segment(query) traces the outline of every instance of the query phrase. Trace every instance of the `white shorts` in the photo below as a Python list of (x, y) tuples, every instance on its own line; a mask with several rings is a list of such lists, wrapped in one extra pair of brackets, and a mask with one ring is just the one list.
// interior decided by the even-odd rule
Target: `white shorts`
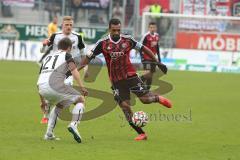
[(63, 106), (64, 107), (69, 107), (71, 104), (76, 103), (76, 102), (79, 98), (81, 94), (78, 91), (71, 87), (66, 85), (60, 86), (62, 87), (58, 90), (62, 90), (64, 92), (57, 92), (57, 91), (52, 89), (49, 85), (50, 84), (45, 83), (43, 84), (39, 84), (39, 92), (45, 99), (49, 101), (50, 105), (54, 105), (59, 104)]
[(64, 80), (64, 84), (69, 85), (67, 86), (72, 86), (73, 84), (73, 76), (70, 76)]

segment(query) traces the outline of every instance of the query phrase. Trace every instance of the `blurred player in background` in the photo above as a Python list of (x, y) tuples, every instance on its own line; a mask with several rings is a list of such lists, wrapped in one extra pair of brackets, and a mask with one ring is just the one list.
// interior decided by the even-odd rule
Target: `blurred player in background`
[[(79, 65), (80, 64), (80, 60), (83, 55), (83, 49), (85, 48), (85, 44), (84, 43), (81, 35), (73, 31), (72, 32), (73, 23), (74, 25), (73, 18), (70, 16), (65, 16), (64, 18), (63, 16), (62, 27), (62, 31), (57, 32), (52, 34), (48, 39), (44, 40), (43, 45), (43, 47), (45, 51), (45, 53), (42, 58), (43, 59), (49, 54), (51, 50), (54, 51), (56, 51), (57, 50), (58, 42), (62, 39), (66, 37), (68, 37), (72, 42), (72, 48), (71, 53), (76, 63), (76, 65)], [(42, 104), (41, 107), (43, 111), (44, 115), (41, 121), (41, 123), (47, 123), (48, 119), (49, 110), (49, 106), (45, 104)], [(66, 75), (66, 77), (65, 84), (70, 85), (74, 84), (73, 83), (73, 77), (69, 74), (70, 75)]]
[[(143, 37), (141, 41), (142, 44), (147, 47), (152, 51), (155, 56), (157, 55), (158, 59), (158, 62), (161, 62), (159, 47), (158, 43), (160, 38), (157, 32), (157, 26), (155, 22), (150, 22), (148, 27), (148, 31)], [(156, 71), (156, 64), (148, 54), (144, 52), (141, 52), (141, 58), (143, 65), (144, 71), (145, 69), (144, 75), (141, 76), (142, 81), (146, 84), (146, 88), (149, 89), (150, 89), (152, 82), (153, 73)]]
[(112, 84), (113, 94), (114, 92), (114, 98), (122, 109), (129, 124), (139, 135), (134, 140), (146, 140), (147, 136), (143, 130), (139, 127), (135, 126), (132, 120), (133, 113), (130, 104), (130, 92), (136, 94), (142, 103), (146, 104), (155, 103), (159, 103), (163, 105), (168, 108), (171, 108), (172, 104), (169, 100), (159, 95), (149, 92), (149, 90), (144, 90), (143, 83), (136, 73), (136, 71), (132, 64), (130, 60), (130, 53), (131, 49), (135, 49), (143, 52), (151, 57), (152, 61), (154, 61), (165, 74), (167, 73), (167, 67), (163, 64), (158, 62), (152, 51), (140, 43), (136, 41), (129, 35), (125, 35), (121, 34), (121, 23), (119, 19), (111, 19), (109, 23), (109, 30), (110, 34), (103, 38), (98, 41), (95, 46), (87, 56), (87, 57), (82, 60), (82, 64), (83, 66), (87, 64), (98, 55), (102, 53), (105, 58), (108, 70), (109, 77)]
[(50, 37), (53, 33), (57, 32), (58, 28), (58, 20), (57, 16), (54, 16), (53, 21), (52, 22), (48, 24), (48, 37)]
[(77, 67), (73, 58), (71, 54), (72, 45), (72, 41), (68, 38), (62, 38), (58, 44), (58, 50), (52, 52), (43, 59), (43, 62), (41, 67), (40, 72), (39, 78), (37, 84), (41, 101), (41, 103), (45, 104), (45, 98), (52, 105), (56, 105), (51, 111), (48, 124), (46, 133), (44, 137), (45, 140), (54, 140), (55, 138), (53, 131), (56, 125), (57, 119), (63, 108), (69, 107), (72, 104), (76, 104), (72, 112), (72, 120), (68, 127), (69, 132), (73, 134), (75, 140), (79, 143), (81, 143), (81, 137), (78, 131), (77, 127), (80, 122), (84, 109), (83, 101), (84, 103), (84, 97), (76, 90), (70, 86), (65, 84), (64, 83), (66, 73), (70, 71), (80, 88), (80, 90), (85, 97), (88, 93), (84, 86), (83, 86)]

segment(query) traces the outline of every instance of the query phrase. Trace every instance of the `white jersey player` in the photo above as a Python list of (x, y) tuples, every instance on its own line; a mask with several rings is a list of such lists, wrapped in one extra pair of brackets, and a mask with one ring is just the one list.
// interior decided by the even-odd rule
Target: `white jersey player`
[[(52, 35), (49, 40), (50, 40), (48, 44), (50, 46), (52, 46), (52, 51), (56, 51), (57, 49), (58, 42), (62, 39), (66, 37), (68, 37), (72, 42), (72, 48), (71, 52), (72, 56), (73, 57), (75, 61), (77, 66), (80, 66), (80, 62), (81, 58), (83, 55), (83, 49), (85, 48), (85, 44), (83, 42), (81, 35), (73, 31), (71, 31), (69, 35), (64, 34), (63, 31), (61, 31)], [(65, 83), (69, 85), (73, 85), (73, 78), (74, 77), (70, 76), (66, 78)]]
[(43, 139), (49, 140), (56, 139), (53, 132), (58, 116), (63, 108), (68, 107), (72, 104), (76, 104), (72, 112), (72, 120), (68, 127), (69, 132), (73, 134), (75, 140), (80, 143), (81, 141), (81, 137), (77, 129), (77, 126), (79, 123), (84, 110), (83, 101), (84, 103), (84, 97), (76, 90), (72, 87), (64, 83), (66, 72), (70, 71), (80, 88), (80, 89), (85, 97), (88, 93), (84, 87), (80, 79), (80, 76), (75, 62), (70, 53), (72, 46), (72, 41), (68, 38), (62, 38), (58, 43), (58, 50), (52, 52), (43, 59), (43, 62), (41, 67), (40, 72), (39, 78), (37, 83), (42, 104), (46, 98), (50, 104), (55, 106), (51, 111), (49, 119), (46, 133)]
[[(46, 52), (43, 56), (41, 60), (47, 56), (50, 52), (51, 51), (57, 51), (58, 49), (57, 47), (60, 40), (66, 37), (67, 37), (71, 40), (72, 44), (72, 46), (71, 53), (78, 67), (80, 66), (80, 62), (81, 58), (83, 55), (83, 50), (85, 47), (85, 43), (84, 45), (83, 39), (81, 35), (73, 31), (72, 30), (73, 24), (73, 20), (71, 16), (66, 16), (63, 18), (62, 27), (62, 31), (58, 32), (55, 33), (50, 36), (48, 40), (47, 38), (43, 43), (44, 49), (47, 45), (48, 47), (48, 48)], [(47, 103), (41, 105), (42, 110), (44, 113), (44, 115), (41, 121), (42, 124), (47, 123), (48, 120), (49, 106)], [(65, 84), (69, 85), (73, 85), (73, 77), (68, 75), (65, 80)]]
[[(46, 40), (43, 45), (47, 45), (51, 49), (56, 52), (58, 43), (62, 38), (68, 37), (72, 42), (72, 48), (71, 53), (76, 62), (77, 66), (80, 66), (80, 60), (83, 55), (83, 50), (85, 47), (82, 36), (80, 34), (73, 31), (72, 32), (73, 22), (72, 17), (68, 16), (67, 16), (63, 18), (62, 29), (62, 31), (52, 34), (49, 39)], [(71, 76), (66, 79), (65, 83), (68, 84), (72, 85), (72, 76)]]

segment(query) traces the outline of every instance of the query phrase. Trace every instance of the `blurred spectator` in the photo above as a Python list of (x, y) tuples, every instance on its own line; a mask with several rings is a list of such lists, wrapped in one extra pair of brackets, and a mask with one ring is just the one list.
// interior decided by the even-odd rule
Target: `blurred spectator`
[(5, 5), (1, 0), (1, 8), (2, 16), (5, 17), (12, 17), (13, 15), (11, 10), (11, 6), (9, 5)]
[(98, 15), (96, 10), (93, 10), (92, 14), (89, 19), (89, 22), (93, 24), (99, 23), (100, 22), (100, 18), (99, 15)]
[(57, 15), (57, 13), (60, 13), (61, 11), (61, 2), (62, 4), (61, 0), (47, 0), (45, 3), (45, 8), (49, 13), (49, 21), (52, 21), (53, 17)]
[(115, 6), (113, 7), (112, 14), (112, 18), (116, 18), (120, 20), (122, 23), (123, 21), (123, 9), (120, 5), (119, 2), (116, 2)]
[[(134, 9), (135, 1), (129, 0), (127, 0), (127, 2), (125, 8), (125, 27), (127, 24), (128, 26), (131, 20), (133, 17), (134, 13)], [(134, 21), (131, 22), (132, 24), (133, 22)]]
[[(156, 3), (153, 3), (153, 4), (149, 6), (149, 12), (154, 13), (161, 13), (162, 12), (162, 8), (160, 4)], [(151, 16), (151, 21), (156, 23), (157, 25), (158, 26), (159, 26), (161, 20), (159, 19), (162, 19), (157, 16)], [(159, 33), (161, 27), (158, 27), (158, 28), (157, 32)]]
[(100, 0), (100, 3), (101, 7), (105, 9), (109, 7), (109, 0)]
[(57, 32), (58, 26), (57, 27), (58, 19), (56, 15), (55, 17), (54, 17), (52, 22), (48, 24), (48, 37), (50, 37), (53, 33)]
[(207, 14), (213, 15), (217, 15), (216, 2), (216, 0), (211, 0), (209, 3), (211, 4), (209, 5), (210, 7), (209, 13)]
[(162, 8), (160, 4), (156, 3), (155, 3), (150, 6), (150, 10), (148, 10), (152, 13), (161, 13), (162, 12)]
[[(34, 7), (33, 5), (32, 10), (38, 10), (40, 6), (39, 3), (41, 2), (37, 1), (34, 1)], [(42, 1), (45, 2), (45, 0)]]
[(5, 56), (6, 54), (5, 58), (7, 59), (10, 52), (11, 47), (12, 49), (12, 59), (16, 58), (15, 57), (15, 40), (18, 40), (19, 38), (19, 33), (13, 25), (6, 25), (1, 31), (1, 32), (7, 34), (5, 35), (9, 35), (7, 39), (9, 40), (8, 43), (7, 50)]
[(15, 59), (15, 40), (10, 40), (9, 38), (7, 49), (5, 58), (7, 59), (11, 48), (12, 46), (12, 59)]
[(99, 24), (105, 24), (105, 21), (104, 21), (103, 17), (99, 17)]
[(30, 51), (31, 57), (31, 59), (36, 60), (37, 60), (37, 53), (38, 55), (37, 47), (38, 45), (34, 43), (31, 45)]
[(25, 59), (26, 61), (27, 59), (27, 49), (26, 42), (24, 41), (20, 41), (20, 50), (19, 59), (21, 59), (22, 55), (23, 50), (24, 51)]
[(82, 0), (73, 0), (70, 2), (72, 2), (71, 4), (72, 8), (71, 8), (73, 15), (75, 23), (78, 19), (78, 14), (79, 10)]

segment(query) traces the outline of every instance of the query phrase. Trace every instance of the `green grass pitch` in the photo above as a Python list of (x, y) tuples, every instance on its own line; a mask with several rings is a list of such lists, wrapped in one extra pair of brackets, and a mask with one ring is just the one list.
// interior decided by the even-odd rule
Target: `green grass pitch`
[[(161, 79), (172, 84), (174, 88), (171, 92), (165, 95), (172, 100), (174, 105), (172, 109), (167, 109), (157, 104), (144, 105), (139, 102), (133, 107), (135, 111), (139, 110), (143, 110), (148, 113), (157, 114), (157, 118), (153, 120), (144, 128), (148, 135), (148, 141), (136, 142), (132, 139), (137, 135), (123, 119), (123, 115), (121, 111), (118, 107), (111, 112), (103, 116), (93, 120), (82, 122), (79, 127), (83, 140), (83, 144), (77, 144), (72, 137), (67, 131), (68, 122), (59, 120), (54, 133), (62, 139), (59, 141), (45, 141), (42, 139), (47, 126), (40, 124), (41, 114), (36, 86), (36, 82), (38, 74), (38, 67), (35, 63), (25, 62), (18, 62), (0, 61), (0, 103), (1, 107), (0, 114), (0, 160), (67, 160), (75, 159), (78, 160), (109, 160), (107, 159), (136, 160), (146, 159), (155, 160), (239, 160), (240, 158), (240, 92), (240, 74), (230, 74), (171, 71)], [(111, 92), (105, 68), (100, 74), (95, 83), (86, 83), (86, 86), (100, 90)], [(101, 102), (93, 98), (87, 98), (87, 104), (86, 109), (89, 110)]]

